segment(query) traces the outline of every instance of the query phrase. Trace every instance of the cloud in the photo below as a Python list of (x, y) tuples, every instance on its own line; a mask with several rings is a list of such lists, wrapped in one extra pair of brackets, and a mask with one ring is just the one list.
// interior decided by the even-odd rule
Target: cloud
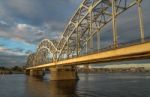
[(29, 53), (34, 52), (38, 43), (45, 38), (52, 39), (56, 39), (60, 36), (60, 32), (63, 32), (65, 26), (76, 9), (82, 0), (43, 0), (45, 1), (37, 0), (0, 0), (0, 64), (6, 64), (6, 65), (10, 64), (14, 65), (16, 64), (20, 64), (26, 61), (26, 55), (31, 54)]
[(28, 57), (21, 55), (23, 56), (19, 55), (21, 56), (15, 55), (8, 55), (5, 53), (1, 54), (0, 55), (0, 61), (1, 59), (0, 64), (2, 66), (17, 66), (15, 65), (20, 66), (25, 65), (26, 61), (26, 58)]
[(4, 47), (0, 47), (0, 54), (13, 55), (18, 56), (22, 56), (22, 55), (26, 56), (27, 54), (22, 51), (24, 50), (19, 48), (15, 49), (9, 49)]
[(19, 49), (13, 50), (15, 49), (9, 49), (4, 47), (0, 47), (0, 65), (9, 66), (14, 66), (19, 65), (17, 66), (22, 65), (25, 63), (25, 60), (28, 54), (23, 52), (23, 50)]
[(48, 0), (43, 0), (45, 1), (37, 0), (5, 0), (3, 1), (1, 1), (1, 9), (3, 14), (11, 16), (12, 20), (17, 20), (17, 22), (27, 22), (28, 24), (37, 25), (41, 25), (46, 22), (50, 21), (51, 22), (56, 22), (54, 21), (61, 22), (67, 20), (78, 6), (81, 1), (82, 0), (73, 0), (75, 1), (69, 0), (54, 0), (56, 1)]
[(0, 23), (2, 25), (8, 25), (5, 21), (1, 20)]
[[(31, 42), (35, 42), (35, 41), (35, 40), (39, 40), (42, 38), (48, 38), (50, 39), (54, 37), (59, 37), (55, 35), (60, 35), (58, 34), (52, 34), (54, 33), (58, 33), (63, 32), (64, 28), (64, 25), (69, 21), (69, 17), (71, 17), (73, 13), (78, 6), (78, 4), (82, 1), (80, 0), (74, 0), (76, 1), (68, 0), (60, 0), (62, 1), (57, 0), (53, 1), (49, 0), (40, 1), (42, 0), (3, 0), (5, 1), (0, 1), (0, 17), (2, 20), (2, 24), (10, 24), (9, 27), (5, 27), (8, 29), (5, 29), (0, 25), (3, 29), (0, 29), (1, 35), (3, 34), (4, 37), (19, 38), (31, 43)], [(42, 33), (39, 32), (44, 32), (43, 34), (41, 37), (37, 36), (42, 34)], [(31, 38), (30, 36), (36, 36)], [(36, 42), (37, 44), (39, 41)]]

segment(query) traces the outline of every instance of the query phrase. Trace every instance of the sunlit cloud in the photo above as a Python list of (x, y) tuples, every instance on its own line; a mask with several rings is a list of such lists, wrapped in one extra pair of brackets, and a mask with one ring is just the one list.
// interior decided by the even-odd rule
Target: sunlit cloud
[(23, 52), (19, 52), (9, 49), (2, 47), (0, 47), (0, 53), (4, 53), (8, 55), (13, 55), (20, 56), (24, 55), (26, 56), (29, 55)]

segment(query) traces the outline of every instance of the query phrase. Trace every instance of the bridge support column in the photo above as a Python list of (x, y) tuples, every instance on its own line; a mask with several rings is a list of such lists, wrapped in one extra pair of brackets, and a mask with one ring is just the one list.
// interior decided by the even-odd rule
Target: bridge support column
[(71, 66), (66, 66), (68, 67), (57, 68), (59, 67), (55, 68), (57, 67), (53, 68), (50, 68), (50, 72), (51, 72), (50, 76), (50, 80), (78, 80), (78, 76), (77, 73), (76, 68), (75, 68)]
[(44, 76), (44, 71), (42, 70), (32, 70), (32, 68), (29, 72), (29, 75), (34, 76), (38, 76), (36, 77), (40, 76), (38, 77)]
[(26, 70), (23, 72), (27, 75), (30, 75), (30, 70)]

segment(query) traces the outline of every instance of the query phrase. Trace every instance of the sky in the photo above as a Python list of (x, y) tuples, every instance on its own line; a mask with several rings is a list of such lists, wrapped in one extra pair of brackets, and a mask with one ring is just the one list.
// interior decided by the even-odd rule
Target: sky
[(71, 17), (74, 12), (78, 7), (79, 3), (80, 4), (81, 0), (0, 0), (0, 65), (6, 66), (23, 65), (26, 61), (27, 55), (35, 51), (39, 42), (43, 39), (47, 38), (50, 39), (57, 39), (63, 31), (65, 26)]
[[(58, 39), (72, 16), (82, 1), (83, 0), (0, 0), (0, 66), (14, 66), (16, 65), (21, 66), (25, 64), (27, 56), (31, 53), (36, 51), (37, 46), (40, 41), (46, 38), (49, 39)], [(137, 24), (135, 18), (138, 15), (134, 12), (136, 8), (133, 8), (133, 10), (129, 10), (128, 14), (130, 15), (120, 17), (118, 18), (122, 21), (117, 23), (120, 25), (118, 31), (122, 32), (135, 27), (129, 23), (132, 22), (134, 23), (132, 24)], [(145, 30), (146, 36), (150, 36), (150, 32), (148, 32), (150, 29), (149, 24), (150, 26), (150, 19), (149, 21), (150, 14), (149, 7), (150, 1), (148, 0), (143, 0), (142, 7), (143, 7), (143, 11)], [(131, 36), (136, 37), (132, 33), (128, 35), (124, 34), (121, 35), (126, 35), (129, 39)], [(104, 31), (109, 32), (110, 28), (106, 27)], [(109, 37), (103, 37), (105, 38), (103, 44), (107, 40), (109, 40)], [(105, 36), (108, 36), (107, 32)], [(133, 18), (128, 18), (128, 17), (132, 17)], [(128, 23), (130, 24), (128, 26), (127, 23)]]

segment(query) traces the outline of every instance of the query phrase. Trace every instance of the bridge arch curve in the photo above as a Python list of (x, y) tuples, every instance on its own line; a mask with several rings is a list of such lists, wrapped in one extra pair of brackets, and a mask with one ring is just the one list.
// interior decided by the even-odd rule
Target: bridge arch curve
[(35, 58), (36, 54), (34, 53), (32, 53), (28, 56), (27, 61), (26, 67), (27, 66), (28, 67), (36, 65), (34, 64), (35, 60)]
[(44, 39), (39, 43), (38, 48), (39, 49), (45, 47), (46, 47), (51, 51), (49, 52), (53, 53), (57, 52), (57, 48), (56, 47), (52, 41), (48, 39)]
[(50, 62), (51, 61), (53, 57), (53, 53), (51, 51), (48, 47), (43, 46), (41, 47), (38, 49), (37, 48), (36, 57), (36, 65), (44, 64)]

